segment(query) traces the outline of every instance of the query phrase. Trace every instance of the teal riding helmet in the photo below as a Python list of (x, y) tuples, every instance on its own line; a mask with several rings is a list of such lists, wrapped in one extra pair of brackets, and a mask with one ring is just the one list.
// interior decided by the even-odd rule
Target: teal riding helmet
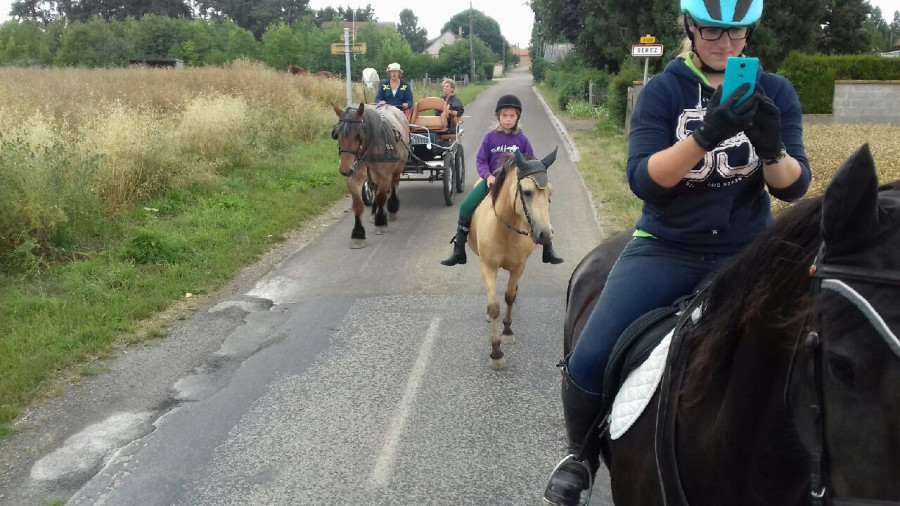
[(722, 27), (747, 26), (758, 22), (762, 14), (763, 0), (680, 0), (681, 11), (691, 17), (700, 24), (705, 26)]

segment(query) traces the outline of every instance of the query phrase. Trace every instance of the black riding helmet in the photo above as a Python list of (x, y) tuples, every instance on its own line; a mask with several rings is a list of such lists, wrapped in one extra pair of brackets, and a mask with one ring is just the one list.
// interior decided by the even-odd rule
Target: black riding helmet
[(495, 113), (499, 112), (501, 109), (509, 107), (517, 109), (520, 117), (522, 113), (522, 105), (520, 99), (514, 95), (508, 94), (500, 97), (496, 105)]

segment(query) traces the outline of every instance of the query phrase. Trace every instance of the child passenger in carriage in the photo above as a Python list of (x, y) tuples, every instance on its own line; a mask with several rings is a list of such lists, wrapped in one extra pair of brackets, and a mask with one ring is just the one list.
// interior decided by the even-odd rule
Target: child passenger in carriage
[[(452, 131), (454, 126), (458, 123), (464, 112), (464, 107), (462, 101), (455, 95), (456, 83), (453, 79), (445, 78), (442, 83), (442, 89), (444, 94), (443, 99), (449, 106), (448, 128)], [(436, 109), (435, 114), (439, 116), (444, 112)]]
[[(519, 127), (519, 121), (522, 111), (521, 101), (514, 95), (503, 95), (498, 101), (495, 108), (495, 114), (499, 123), (497, 127), (489, 131), (484, 137), (476, 159), (476, 168), (481, 178), (460, 206), (456, 236), (450, 241), (455, 245), (452, 254), (440, 263), (447, 266), (467, 263), (467, 258), (465, 248), (472, 216), (475, 210), (488, 193), (497, 178), (494, 174), (501, 170), (503, 161), (510, 154), (520, 150), (524, 155), (535, 156), (529, 140)], [(558, 264), (564, 261), (556, 255), (550, 242), (544, 246), (542, 259), (544, 263)]]
[(745, 84), (730, 96), (721, 96), (727, 58), (741, 56), (762, 14), (763, 0), (680, 0), (686, 39), (683, 54), (668, 64), (663, 72), (649, 81), (639, 95), (631, 119), (626, 174), (631, 189), (644, 205), (632, 238), (616, 262), (572, 352), (562, 368), (562, 400), (570, 454), (551, 475), (544, 497), (550, 504), (577, 504), (580, 493), (588, 487), (587, 467), (597, 472), (600, 437), (587, 438), (601, 410), (609, 409), (602, 395), (605, 370), (616, 340), (630, 323), (651, 309), (667, 306), (690, 292), (725, 259), (735, 254), (773, 221), (769, 195), (790, 202), (804, 195), (812, 178), (803, 142), (800, 103), (792, 84), (783, 77), (759, 71), (754, 92), (745, 102), (736, 103), (749, 87)]

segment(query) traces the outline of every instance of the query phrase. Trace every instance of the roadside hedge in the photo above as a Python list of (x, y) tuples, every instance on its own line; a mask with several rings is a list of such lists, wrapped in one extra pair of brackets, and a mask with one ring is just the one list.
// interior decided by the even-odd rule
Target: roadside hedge
[(828, 114), (832, 113), (835, 80), (900, 80), (900, 59), (883, 57), (876, 55), (824, 55), (820, 54), (810, 55), (792, 51), (779, 68), (779, 73), (791, 81), (797, 90), (804, 114)]

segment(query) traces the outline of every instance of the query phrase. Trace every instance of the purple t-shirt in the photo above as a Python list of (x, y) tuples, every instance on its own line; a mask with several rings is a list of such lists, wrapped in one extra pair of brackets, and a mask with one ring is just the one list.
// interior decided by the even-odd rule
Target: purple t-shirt
[(528, 139), (521, 130), (516, 134), (512, 134), (491, 130), (484, 137), (476, 158), (476, 169), (482, 179), (486, 179), (489, 175), (493, 174), (499, 170), (502, 164), (506, 154), (519, 150), (525, 155), (534, 156), (533, 149)]

